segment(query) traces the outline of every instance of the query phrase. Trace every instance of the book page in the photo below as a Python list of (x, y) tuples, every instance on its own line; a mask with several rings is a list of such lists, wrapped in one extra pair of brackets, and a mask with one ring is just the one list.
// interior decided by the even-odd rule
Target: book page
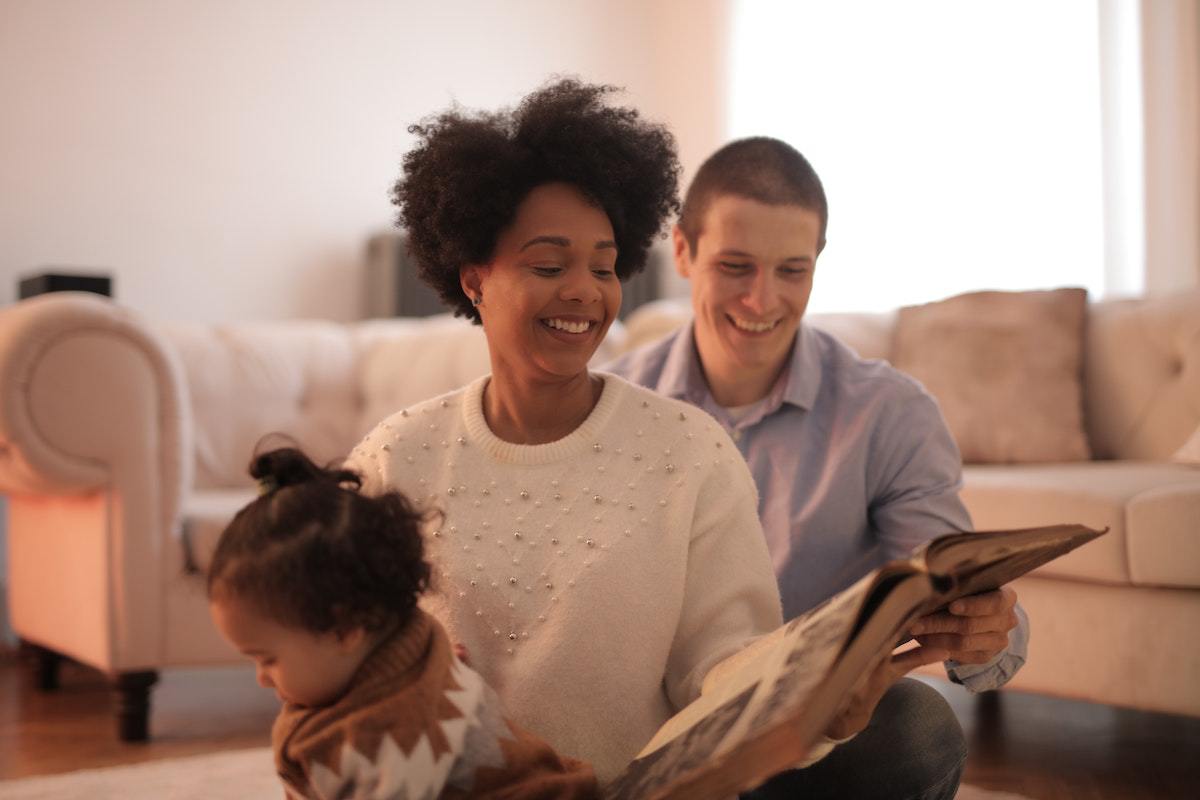
[[(841, 706), (847, 692), (863, 671), (889, 652), (896, 631), (928, 597), (928, 581), (923, 573), (903, 569), (869, 575), (849, 589), (778, 630), (750, 661), (734, 659), (710, 691), (667, 723), (620, 777), (604, 789), (605, 799), (634, 798), (641, 800), (719, 798), (733, 794), (803, 760)], [(858, 619), (865, 608), (877, 610), (864, 620)]]
[(925, 549), (925, 557), (930, 573), (941, 578), (951, 579), (947, 585), (936, 580), (942, 590), (934, 606), (940, 607), (959, 597), (995, 589), (1104, 534), (1108, 529), (1096, 530), (1080, 525), (1059, 525), (1030, 529), (956, 534), (940, 537), (929, 543)]
[(838, 595), (715, 666), (705, 681), (702, 696), (662, 726), (633, 762), (601, 795), (608, 800), (718, 800), (744, 790), (803, 760), (840, 709), (860, 676), (893, 651), (897, 640), (916, 617), (958, 596), (992, 589), (1104, 533), (1081, 526), (1051, 526), (1046, 528), (944, 536), (916, 551), (913, 560), (890, 562)]

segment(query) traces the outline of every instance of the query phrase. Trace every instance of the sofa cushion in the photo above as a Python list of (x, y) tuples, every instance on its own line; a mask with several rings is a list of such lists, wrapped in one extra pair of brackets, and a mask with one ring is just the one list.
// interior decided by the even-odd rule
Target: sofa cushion
[(1085, 405), (1089, 442), (1097, 459), (1168, 460), (1200, 425), (1200, 289), (1157, 297), (1096, 302), (1089, 310), (1085, 363)]
[(357, 361), (350, 330), (346, 325), (320, 321), (278, 321), (254, 323), (162, 325), (162, 330), (178, 352), (185, 369), (194, 420), (195, 486), (201, 489), (252, 486), (247, 467), (257, 444), (264, 435), (280, 432), (292, 438), (319, 464), (345, 456), (358, 438), (366, 433), (361, 424), (362, 395), (356, 376)]
[(1195, 521), (1200, 518), (1200, 471), (1187, 466), (1152, 462), (1089, 462), (1074, 464), (1020, 465), (970, 465), (964, 468), (963, 499), (978, 530), (1018, 528), (1061, 523), (1079, 523), (1097, 528), (1110, 527), (1110, 533), (1038, 569), (1040, 575), (1140, 586), (1200, 587), (1200, 532)]
[(206, 574), (222, 532), (238, 511), (257, 497), (257, 491), (242, 489), (211, 489), (191, 492), (184, 504), (182, 525), (180, 530), (182, 561), (178, 568), (189, 574), (197, 573)]
[(898, 313), (893, 342), (892, 364), (921, 381), (937, 400), (966, 463), (1013, 463), (1074, 461), (1090, 458), (1083, 427), (1082, 360), (1086, 291), (1080, 288), (1028, 292), (975, 292), (924, 305), (902, 308)]
[(490, 363), (486, 340), (482, 328), (448, 314), (419, 320), (407, 319), (372, 321), (359, 324), (357, 331), (357, 346), (362, 356), (355, 379), (364, 394), (363, 425), (367, 430), (397, 411), (421, 401), (453, 390), (489, 372)]
[[(423, 400), (455, 390), (488, 373), (491, 366), (487, 341), (482, 327), (448, 314), (418, 319), (373, 320), (356, 324), (355, 345), (361, 356), (355, 381), (361, 388), (363, 399), (361, 428), (366, 432), (395, 412)], [(620, 355), (626, 345), (627, 333), (620, 321), (614, 321), (589, 363), (594, 367)]]
[(1200, 465), (1200, 428), (1197, 429), (1183, 446), (1173, 454), (1172, 460), (1179, 463), (1187, 463)]

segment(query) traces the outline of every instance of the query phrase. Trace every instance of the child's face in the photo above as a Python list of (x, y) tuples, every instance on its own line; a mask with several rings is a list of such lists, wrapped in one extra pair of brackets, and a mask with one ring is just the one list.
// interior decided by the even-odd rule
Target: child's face
[(301, 706), (318, 706), (330, 704), (343, 692), (367, 654), (367, 638), (360, 628), (343, 635), (333, 633), (317, 634), (295, 627), (284, 626), (264, 615), (252, 604), (231, 596), (223, 596), (210, 602), (210, 610), (216, 627), (233, 646), (255, 662), (258, 682), (265, 687), (274, 688), (279, 699)]

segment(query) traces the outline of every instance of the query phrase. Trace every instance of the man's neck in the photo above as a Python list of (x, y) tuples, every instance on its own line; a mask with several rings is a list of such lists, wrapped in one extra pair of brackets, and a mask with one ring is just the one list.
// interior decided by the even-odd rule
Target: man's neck
[(724, 408), (732, 408), (744, 406), (757, 402), (769, 395), (782, 371), (782, 367), (774, 367), (769, 370), (734, 370), (727, 374), (722, 374), (704, 368), (702, 359), (702, 367), (711, 393), (716, 403)]
[(719, 406), (726, 408), (745, 406), (759, 401), (768, 396), (787, 366), (791, 351), (777, 363), (756, 367), (722, 364), (722, 360), (705, 356), (706, 347), (698, 335), (695, 339), (698, 361), (712, 397)]

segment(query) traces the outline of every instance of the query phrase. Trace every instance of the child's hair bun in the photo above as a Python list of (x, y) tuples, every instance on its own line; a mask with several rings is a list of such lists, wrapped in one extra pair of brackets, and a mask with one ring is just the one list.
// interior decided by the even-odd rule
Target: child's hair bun
[(258, 480), (262, 494), (268, 494), (288, 486), (314, 481), (319, 481), (337, 484), (351, 484), (356, 488), (361, 485), (361, 477), (353, 471), (338, 469), (325, 469), (316, 464), (297, 448), (287, 447), (273, 450), (257, 455), (252, 461), (249, 471), (252, 477)]
[(361, 493), (362, 479), (356, 472), (335, 466), (322, 468), (294, 446), (262, 452), (253, 458), (248, 472), (262, 484), (262, 495), (241, 509), (224, 531), (209, 563), (207, 586), (210, 598), (225, 594), (244, 598), (277, 622), (317, 633), (363, 628), (372, 632), (394, 623), (404, 625), (413, 615), (419, 595), (429, 586), (430, 568), (424, 557), (422, 528), (427, 516), (395, 490), (367, 496)]

